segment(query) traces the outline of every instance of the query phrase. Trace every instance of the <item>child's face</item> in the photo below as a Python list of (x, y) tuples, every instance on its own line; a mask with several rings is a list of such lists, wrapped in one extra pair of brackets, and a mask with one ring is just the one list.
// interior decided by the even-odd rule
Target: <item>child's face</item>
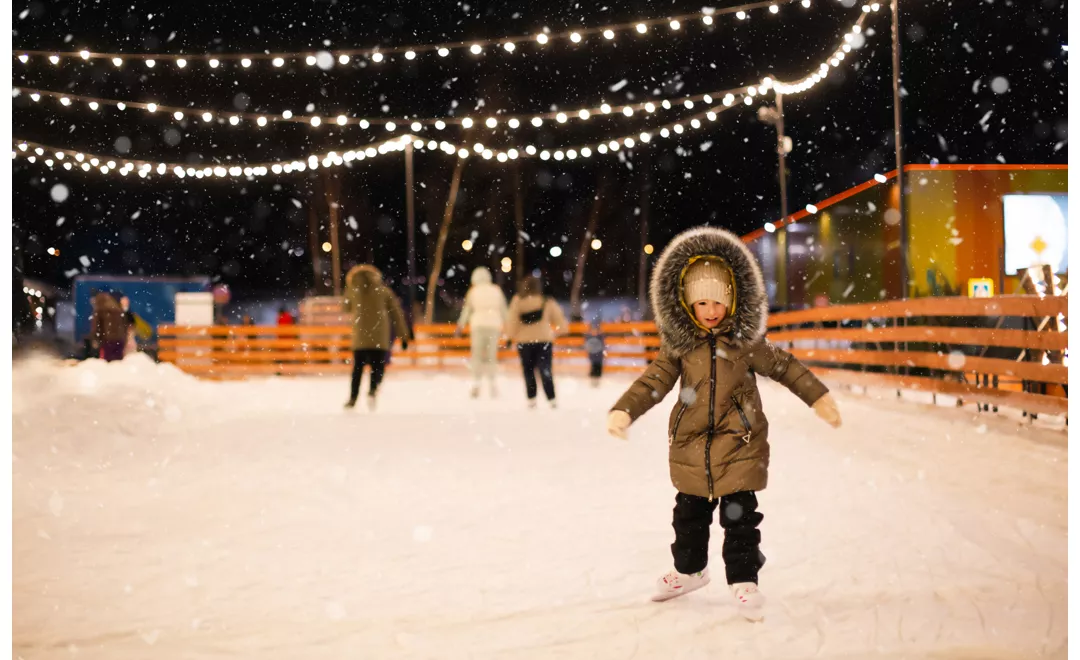
[(692, 307), (695, 317), (700, 324), (706, 328), (711, 329), (716, 327), (723, 321), (727, 314), (727, 310), (726, 306), (718, 302), (709, 300), (703, 300), (694, 303)]

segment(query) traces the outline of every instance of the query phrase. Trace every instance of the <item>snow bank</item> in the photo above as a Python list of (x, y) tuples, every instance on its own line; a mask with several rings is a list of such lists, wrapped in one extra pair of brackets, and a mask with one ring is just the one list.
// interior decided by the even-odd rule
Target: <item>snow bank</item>
[(390, 372), (376, 413), (341, 410), (348, 386), (344, 379), (273, 379), (233, 383), (201, 382), (138, 357), (130, 362), (65, 366), (35, 360), (16, 367), (13, 457), (13, 651), (22, 658), (361, 657), (384, 658), (1005, 658), (1064, 657), (1067, 640), (1066, 435), (987, 415), (866, 397), (839, 396), (846, 426), (832, 432), (784, 389), (767, 384), (762, 391), (774, 446), (769, 489), (760, 493), (768, 618), (757, 626), (739, 619), (723, 584), (719, 525), (713, 527), (713, 585), (665, 605), (647, 602), (655, 578), (670, 567), (672, 492), (667, 474), (665, 428), (670, 399), (635, 425), (627, 443), (603, 435), (604, 413), (628, 381), (608, 380), (596, 391), (577, 379), (559, 379), (560, 409), (525, 411), (520, 382), (504, 379), (501, 400), (470, 400), (461, 378)]

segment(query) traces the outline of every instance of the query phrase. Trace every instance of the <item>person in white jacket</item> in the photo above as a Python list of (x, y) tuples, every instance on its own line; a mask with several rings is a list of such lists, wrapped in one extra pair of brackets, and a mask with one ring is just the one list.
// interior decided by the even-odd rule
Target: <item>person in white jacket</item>
[(462, 311), (457, 324), (459, 333), (468, 325), (471, 337), (471, 364), (474, 382), (470, 395), (474, 398), (479, 396), (482, 378), (486, 376), (489, 381), (492, 396), (496, 395), (495, 379), (497, 370), (497, 356), (499, 339), (507, 316), (507, 300), (501, 288), (493, 283), (490, 271), (484, 267), (477, 267), (471, 275), (471, 286), (466, 295)]

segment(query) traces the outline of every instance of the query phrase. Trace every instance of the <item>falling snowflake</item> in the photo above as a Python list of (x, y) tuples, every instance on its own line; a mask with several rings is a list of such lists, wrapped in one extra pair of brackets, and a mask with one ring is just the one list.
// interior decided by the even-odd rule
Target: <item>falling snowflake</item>
[(50, 189), (50, 195), (54, 202), (59, 203), (63, 203), (69, 197), (69, 191), (68, 187), (61, 183), (57, 183)]

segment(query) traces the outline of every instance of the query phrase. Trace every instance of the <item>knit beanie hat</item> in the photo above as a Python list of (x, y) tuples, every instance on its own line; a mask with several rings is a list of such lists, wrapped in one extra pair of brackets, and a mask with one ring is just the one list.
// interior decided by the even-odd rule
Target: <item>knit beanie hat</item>
[(700, 259), (692, 264), (688, 269), (683, 280), (686, 304), (692, 305), (699, 301), (708, 300), (719, 302), (730, 310), (732, 305), (733, 293), (732, 289), (730, 271), (715, 260)]

